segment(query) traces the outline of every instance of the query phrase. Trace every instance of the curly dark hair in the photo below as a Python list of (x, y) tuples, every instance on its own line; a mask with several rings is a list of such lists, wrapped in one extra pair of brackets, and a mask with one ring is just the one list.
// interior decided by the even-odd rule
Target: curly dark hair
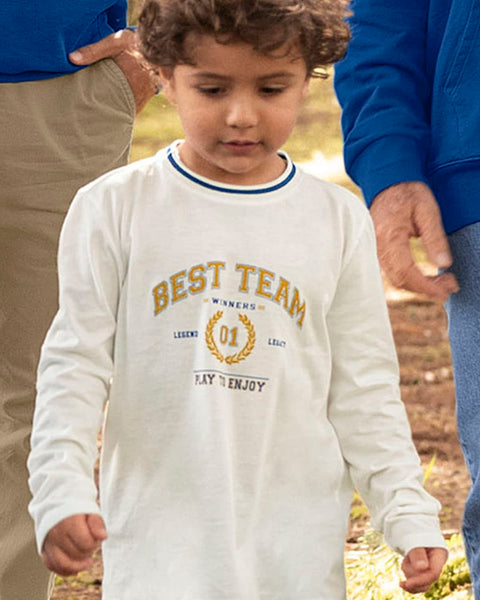
[(269, 54), (287, 44), (297, 47), (304, 59), (310, 75), (325, 76), (324, 68), (343, 58), (350, 36), (350, 31), (346, 21), (348, 0), (148, 0), (145, 5), (139, 18), (139, 35), (142, 52), (148, 61), (157, 66), (170, 67), (180, 64), (195, 64), (185, 45), (185, 39), (189, 33), (212, 35), (218, 43), (244, 42), (250, 44), (260, 53)]

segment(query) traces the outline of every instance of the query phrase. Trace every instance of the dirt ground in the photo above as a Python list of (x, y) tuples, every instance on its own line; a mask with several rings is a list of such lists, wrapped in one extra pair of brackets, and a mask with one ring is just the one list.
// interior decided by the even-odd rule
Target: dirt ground
[(426, 488), (441, 501), (443, 508), (440, 516), (443, 530), (447, 532), (460, 530), (464, 503), (471, 483), (463, 458), (457, 435), (455, 412), (455, 396), (445, 312), (441, 303), (414, 298), (389, 302), (391, 320), (400, 364), (402, 396), (406, 406), (412, 428), (414, 441), (425, 469), (433, 458), (434, 464), (426, 483)]
[[(440, 303), (420, 298), (416, 296), (387, 289), (387, 295), (393, 331), (400, 363), (402, 393), (412, 427), (414, 441), (425, 469), (431, 466), (426, 483), (426, 488), (442, 502), (441, 522), (443, 530), (447, 534), (460, 529), (463, 506), (469, 488), (469, 478), (463, 460), (456, 433), (454, 389), (445, 313)], [(101, 595), (101, 558), (97, 557), (93, 569), (74, 578), (58, 580), (52, 600), (99, 600)], [(363, 533), (366, 518), (361, 518), (352, 524), (351, 542)]]

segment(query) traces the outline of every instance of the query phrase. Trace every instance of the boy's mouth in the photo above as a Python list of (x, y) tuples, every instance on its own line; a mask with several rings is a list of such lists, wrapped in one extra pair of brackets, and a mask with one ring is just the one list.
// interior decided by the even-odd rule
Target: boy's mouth
[(248, 140), (232, 140), (224, 142), (223, 141), (223, 145), (230, 150), (239, 153), (245, 153), (251, 151), (259, 145), (259, 142)]

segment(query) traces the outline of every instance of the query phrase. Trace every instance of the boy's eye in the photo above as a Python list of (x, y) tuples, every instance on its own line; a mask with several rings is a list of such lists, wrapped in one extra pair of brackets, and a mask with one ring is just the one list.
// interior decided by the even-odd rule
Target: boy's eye
[(197, 88), (200, 93), (209, 96), (218, 96), (225, 92), (225, 89), (219, 86), (202, 86)]
[(285, 91), (286, 88), (283, 86), (262, 86), (264, 87), (260, 88), (260, 92), (264, 95), (270, 96), (271, 95), (276, 95), (281, 93)]

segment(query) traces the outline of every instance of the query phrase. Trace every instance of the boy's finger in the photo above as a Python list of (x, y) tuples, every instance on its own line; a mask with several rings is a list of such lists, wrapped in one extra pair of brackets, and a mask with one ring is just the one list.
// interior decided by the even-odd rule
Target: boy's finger
[(105, 524), (101, 516), (96, 514), (88, 514), (87, 517), (87, 523), (91, 536), (97, 541), (103, 541), (108, 538), (106, 529)]
[(401, 582), (400, 585), (404, 590), (410, 593), (418, 593), (427, 591), (438, 576), (429, 569), (422, 573), (409, 577), (407, 576), (407, 580)]
[(435, 575), (439, 577), (447, 560), (448, 556), (448, 551), (443, 548), (434, 548), (429, 550), (429, 555), (431, 568)]
[(400, 583), (400, 587), (405, 591), (411, 594), (416, 594), (426, 592), (429, 590), (433, 582), (433, 580), (427, 584), (423, 585), (416, 585), (416, 583), (408, 581), (404, 581)]
[(66, 549), (74, 548), (75, 552), (69, 552), (76, 558), (88, 555), (97, 547), (97, 540), (92, 536), (87, 519), (89, 515), (76, 515), (69, 524), (65, 531), (65, 542), (60, 545)]
[(42, 553), (42, 560), (48, 569), (60, 575), (65, 576), (74, 575), (81, 571), (87, 570), (92, 567), (93, 562), (91, 558), (78, 560), (71, 557), (58, 547), (46, 548)]
[(434, 581), (439, 578), (442, 572), (444, 566), (448, 558), (448, 551), (444, 548), (427, 548), (427, 553), (429, 560), (429, 570), (432, 574), (433, 580)]
[(414, 573), (418, 573), (426, 570), (429, 566), (429, 559), (425, 548), (413, 548), (408, 554), (408, 562), (412, 569)]
[[(76, 539), (72, 538), (70, 534), (68, 534), (55, 546), (73, 561), (79, 561), (84, 560), (90, 556), (94, 549), (93, 542), (90, 546), (86, 547), (85, 544), (81, 543)], [(48, 551), (49, 546), (45, 547)]]
[(86, 523), (86, 515), (79, 514), (68, 517), (53, 527), (48, 533), (45, 539), (43, 550), (50, 552), (57, 548), (74, 559), (83, 558), (88, 552), (92, 543), (91, 535)]
[[(408, 593), (418, 593), (427, 591), (430, 587), (438, 578), (447, 559), (448, 553), (445, 548), (415, 548), (408, 553), (402, 565), (402, 569), (407, 579), (399, 584)], [(427, 568), (423, 567), (426, 560)]]

